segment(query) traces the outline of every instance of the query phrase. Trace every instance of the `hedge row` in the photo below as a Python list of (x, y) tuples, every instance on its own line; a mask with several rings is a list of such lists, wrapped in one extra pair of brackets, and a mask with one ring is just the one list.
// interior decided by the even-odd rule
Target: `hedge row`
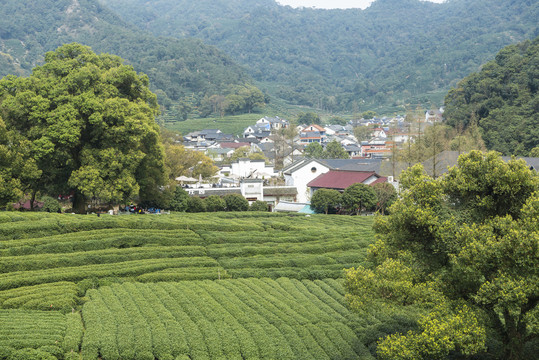
[[(334, 300), (324, 289), (314, 282), (285, 279), (274, 280), (264, 279), (233, 280), (143, 284), (139, 283), (125, 283), (88, 291), (89, 302), (84, 305), (83, 316), (86, 326), (82, 347), (82, 354), (84, 359), (204, 359), (350, 359), (368, 355), (367, 349), (362, 347), (353, 329), (354, 315), (344, 315), (342, 304)], [(327, 282), (324, 287), (332, 288)], [(336, 281), (332, 285), (341, 286)]]
[(0, 290), (10, 289), (24, 286), (63, 281), (79, 281), (87, 278), (96, 277), (109, 277), (114, 276), (119, 277), (136, 276), (169, 268), (190, 267), (207, 267), (218, 266), (217, 262), (213, 259), (205, 257), (193, 257), (191, 258), (155, 259), (129, 261), (111, 264), (88, 265), (82, 266), (29, 271), (22, 271), (0, 274)]
[(81, 251), (86, 251), (99, 250), (111, 248), (119, 248), (136, 247), (151, 244), (167, 246), (172, 246), (195, 245), (201, 243), (201, 238), (193, 232), (188, 230), (181, 230), (129, 229), (120, 228), (118, 229), (112, 229), (84, 231), (66, 234), (35, 238), (0, 241), (0, 256), (12, 256), (36, 254), (49, 253), (67, 253)]
[(141, 247), (121, 249), (111, 249), (61, 254), (47, 254), (7, 257), (0, 258), (0, 272), (5, 273), (19, 271), (27, 271), (53, 268), (68, 267), (72, 267), (96, 264), (109, 264), (136, 260), (174, 258), (187, 257), (199, 257), (207, 255), (204, 247), (196, 246), (149, 246), (147, 247)]
[(0, 353), (0, 357), (10, 359), (62, 359), (64, 352), (62, 345), (66, 331), (66, 325), (67, 321), (66, 316), (58, 312), (48, 312), (28, 310), (0, 310)]
[(54, 283), (50, 283), (33, 286), (21, 287), (4, 291), (0, 291), (0, 308), (17, 308), (26, 309), (49, 310), (61, 310), (65, 312), (70, 311), (78, 305), (77, 286), (74, 282), (58, 282)]

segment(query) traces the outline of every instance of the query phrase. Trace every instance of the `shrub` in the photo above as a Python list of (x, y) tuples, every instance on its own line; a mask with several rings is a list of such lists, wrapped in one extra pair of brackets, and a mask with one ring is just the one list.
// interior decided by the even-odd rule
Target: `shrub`
[(170, 210), (184, 212), (188, 209), (189, 198), (189, 194), (182, 188), (178, 186), (175, 190), (173, 197), (170, 202), (169, 205)]
[(227, 206), (226, 202), (220, 196), (216, 195), (211, 195), (205, 199), (204, 200), (205, 207), (207, 212), (212, 212), (225, 211)]
[(9, 359), (12, 360), (57, 360), (57, 358), (51, 354), (44, 351), (27, 348), (24, 349), (16, 350), (11, 355)]
[(41, 211), (50, 212), (59, 212), (61, 209), (59, 202), (55, 199), (49, 196), (47, 196), (42, 198), (43, 204), (43, 208), (42, 206)]
[(239, 194), (228, 194), (230, 195), (225, 195), (223, 198), (226, 203), (226, 209), (229, 211), (247, 211), (249, 208), (249, 204), (247, 200), (241, 195)]
[(188, 199), (187, 203), (187, 207), (186, 211), (192, 213), (200, 212), (204, 212), (206, 211), (206, 207), (203, 200), (199, 197), (193, 196)]
[(254, 202), (253, 202), (249, 208), (249, 211), (268, 211), (268, 204), (264, 201), (258, 200)]

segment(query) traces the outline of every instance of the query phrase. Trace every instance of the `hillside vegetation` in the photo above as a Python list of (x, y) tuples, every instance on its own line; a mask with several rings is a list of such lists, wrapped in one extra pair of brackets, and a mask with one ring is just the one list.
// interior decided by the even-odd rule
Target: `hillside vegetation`
[(201, 0), (196, 2), (185, 0), (99, 0), (127, 21), (155, 34), (183, 38), (196, 37), (218, 47), (247, 68), (256, 80), (281, 86), (273, 88), (272, 94), (291, 102), (330, 110), (343, 109), (362, 111), (386, 104), (404, 112), (406, 105), (432, 102), (440, 106), (447, 90), (465, 76), (493, 57), (503, 46), (538, 36), (539, 3), (534, 1), (480, 0), (450, 0), (442, 4), (416, 0), (377, 0), (367, 9), (328, 10), (305, 8), (296, 9), (280, 6), (274, 0)]
[(508, 46), (501, 50), (494, 59), (483, 66), (480, 72), (474, 73), (468, 76), (449, 92), (445, 99), (447, 123), (460, 130), (465, 129), (471, 125), (478, 125), (483, 134), (483, 138), (488, 149), (498, 151), (506, 155), (528, 156), (532, 149), (539, 146), (539, 36), (532, 40)]
[(144, 72), (149, 76), (152, 89), (158, 96), (159, 102), (163, 109), (179, 111), (178, 107), (197, 107), (204, 96), (223, 93), (233, 85), (243, 85), (250, 82), (250, 77), (229, 57), (214, 47), (203, 44), (201, 40), (192, 38), (186, 39), (158, 38), (127, 24), (115, 14), (94, 0), (5, 0), (0, 4), (0, 16), (3, 20), (0, 24), (0, 77), (8, 74), (21, 75), (28, 75), (34, 67), (42, 62), (45, 53), (67, 43), (76, 42), (89, 46), (98, 53), (104, 52), (120, 56), (138, 72)]

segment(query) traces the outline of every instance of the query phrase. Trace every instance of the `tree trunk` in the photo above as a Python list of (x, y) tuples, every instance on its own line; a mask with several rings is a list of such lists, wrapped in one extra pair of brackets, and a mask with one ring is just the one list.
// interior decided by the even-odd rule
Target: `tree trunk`
[(31, 194), (30, 205), (30, 211), (34, 211), (34, 204), (36, 196), (36, 190), (32, 190)]
[(75, 191), (73, 198), (73, 212), (79, 214), (85, 214), (86, 212), (86, 197), (77, 191)]
[[(523, 353), (524, 346), (525, 342), (525, 331), (526, 329), (525, 322), (519, 321), (509, 314), (506, 309), (504, 312), (505, 325), (504, 348), (504, 359), (509, 360), (524, 360)], [(518, 324), (514, 323), (518, 321)]]

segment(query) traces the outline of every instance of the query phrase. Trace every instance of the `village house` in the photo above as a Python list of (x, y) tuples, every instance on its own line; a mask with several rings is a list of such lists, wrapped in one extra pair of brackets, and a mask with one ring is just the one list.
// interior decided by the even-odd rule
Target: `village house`
[(265, 128), (265, 129), (269, 131), (273, 130), (277, 130), (281, 129), (286, 128), (289, 126), (289, 122), (287, 120), (279, 118), (278, 116), (274, 117), (267, 117), (267, 116), (260, 119), (256, 122), (256, 126)]
[(321, 188), (332, 189), (342, 192), (348, 187), (354, 184), (359, 183), (369, 185), (373, 185), (377, 183), (383, 183), (388, 182), (388, 178), (379, 175), (373, 171), (358, 171), (336, 170), (331, 170), (326, 173), (320, 175), (308, 183), (307, 186), (309, 189), (311, 198), (315, 191)]
[(188, 188), (186, 190), (190, 196), (197, 196), (203, 199), (212, 195), (223, 196), (230, 194), (240, 194), (246, 198), (251, 205), (251, 203), (258, 200), (264, 201), (268, 204), (270, 211), (273, 211), (276, 205), (282, 201), (289, 202), (297, 202), (297, 189), (292, 186), (264, 186), (264, 181), (260, 179), (241, 179), (239, 186), (233, 187), (211, 188), (213, 187), (203, 188)]
[(314, 124), (306, 127), (302, 129), (299, 133), (299, 143), (303, 144), (307, 144), (315, 142), (320, 143), (325, 142), (327, 137), (325, 129), (318, 125)]
[(371, 136), (375, 138), (383, 139), (387, 138), (387, 134), (385, 130), (382, 128), (375, 128), (374, 130), (373, 128), (372, 134)]
[(443, 120), (443, 108), (439, 108), (441, 109), (434, 110), (430, 110), (426, 111), (425, 116), (425, 122), (428, 123), (442, 122)]
[(391, 157), (392, 151), (392, 142), (378, 139), (378, 140), (365, 141), (361, 142), (361, 156), (368, 158), (387, 158)]
[(241, 158), (236, 161), (231, 163), (231, 167), (230, 176), (237, 178), (269, 178), (275, 176), (274, 167), (271, 165), (266, 165), (264, 160), (253, 160), (246, 158)]
[(311, 195), (308, 183), (319, 176), (332, 170), (365, 171), (371, 171), (379, 173), (381, 166), (381, 159), (313, 159), (305, 158), (295, 162), (287, 167), (283, 169), (283, 175), (285, 179), (285, 185), (296, 187), (298, 192), (297, 202), (308, 203)]

